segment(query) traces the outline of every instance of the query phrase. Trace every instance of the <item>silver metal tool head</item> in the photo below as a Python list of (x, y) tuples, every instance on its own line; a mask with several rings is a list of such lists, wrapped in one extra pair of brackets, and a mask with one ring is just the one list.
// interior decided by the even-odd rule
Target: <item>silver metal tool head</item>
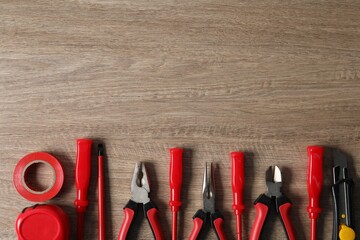
[(282, 182), (282, 177), (281, 172), (278, 166), (275, 166), (274, 169), (273, 181), (276, 183), (278, 182)]
[(208, 164), (206, 163), (204, 171), (203, 188), (202, 192), (203, 202), (203, 210), (206, 212), (211, 212), (211, 213), (215, 212), (215, 190), (214, 183), (213, 166), (211, 162), (210, 165), (210, 175), (208, 178)]
[(341, 151), (337, 149), (335, 149), (334, 151), (333, 149), (334, 166), (339, 166), (343, 168), (347, 168), (347, 160), (348, 158), (346, 154)]
[(348, 169), (347, 166), (348, 156), (344, 153), (341, 151), (337, 149), (333, 150), (333, 159), (334, 163), (333, 172), (333, 183), (335, 184), (345, 179), (348, 179), (349, 177)]
[(270, 166), (266, 172), (266, 185), (268, 190), (267, 193), (268, 196), (271, 197), (273, 196), (278, 197), (282, 195), (281, 191), (282, 181), (282, 177), (281, 172), (278, 166)]
[(145, 164), (141, 162), (135, 164), (135, 167), (133, 176), (131, 184), (131, 199), (136, 202), (139, 203), (144, 203), (144, 204), (150, 201), (149, 195), (150, 191), (150, 189), (148, 177), (147, 172), (145, 166)]

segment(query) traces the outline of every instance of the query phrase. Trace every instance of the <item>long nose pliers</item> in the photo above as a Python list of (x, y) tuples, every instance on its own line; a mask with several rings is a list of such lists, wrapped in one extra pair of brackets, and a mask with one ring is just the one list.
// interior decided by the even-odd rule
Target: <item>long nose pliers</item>
[(134, 172), (131, 184), (131, 198), (128, 202), (124, 208), (124, 213), (125, 217), (123, 222), (118, 236), (118, 240), (133, 239), (134, 237), (128, 235), (134, 235), (134, 233), (138, 232), (138, 227), (139, 221), (136, 219), (142, 215), (144, 215), (147, 219), (154, 236), (155, 240), (164, 240), (163, 232), (160, 227), (158, 219), (158, 210), (156, 206), (149, 197), (150, 189), (148, 177), (146, 169), (144, 163), (140, 163), (136, 163)]
[(202, 193), (203, 205), (203, 209), (198, 210), (193, 217), (194, 226), (189, 238), (189, 240), (206, 239), (206, 234), (211, 226), (214, 230), (218, 239), (220, 240), (224, 240), (226, 239), (224, 230), (222, 225), (224, 220), (222, 214), (215, 210), (215, 191), (213, 173), (213, 167), (211, 162), (210, 167), (210, 177), (208, 177), (207, 163), (204, 170), (203, 189)]

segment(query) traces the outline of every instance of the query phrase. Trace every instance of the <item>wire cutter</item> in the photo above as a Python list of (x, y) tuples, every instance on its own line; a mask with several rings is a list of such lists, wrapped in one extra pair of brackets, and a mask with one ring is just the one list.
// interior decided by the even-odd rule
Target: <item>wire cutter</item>
[(208, 176), (207, 163), (204, 171), (203, 188), (202, 192), (203, 204), (203, 209), (198, 210), (193, 217), (194, 226), (189, 238), (189, 240), (206, 239), (206, 234), (211, 226), (215, 231), (216, 235), (219, 240), (224, 240), (226, 239), (224, 231), (222, 226), (223, 222), (223, 217), (220, 212), (215, 210), (215, 192), (213, 174), (213, 167), (210, 163), (210, 176), (208, 180)]
[(118, 240), (133, 239), (137, 232), (137, 228), (139, 224), (138, 218), (142, 215), (146, 217), (149, 223), (151, 229), (156, 240), (164, 240), (163, 233), (160, 227), (158, 219), (158, 210), (156, 206), (149, 197), (150, 189), (148, 177), (146, 169), (144, 163), (136, 163), (134, 172), (131, 184), (131, 198), (125, 206), (124, 209), (124, 213), (125, 217), (123, 222), (118, 236)]
[(282, 180), (281, 171), (276, 165), (274, 168), (270, 166), (266, 173), (266, 178), (267, 192), (262, 194), (256, 199), (254, 203), (256, 211), (256, 218), (253, 225), (250, 237), (250, 240), (269, 239), (269, 236), (265, 236), (265, 231), (263, 231), (264, 225), (265, 227), (265, 222), (270, 222), (269, 217), (269, 212), (277, 212), (280, 218), (284, 228), (286, 235), (289, 240), (294, 240), (295, 238), (294, 232), (290, 221), (289, 214), (289, 210), (291, 206), (290, 200), (281, 192)]

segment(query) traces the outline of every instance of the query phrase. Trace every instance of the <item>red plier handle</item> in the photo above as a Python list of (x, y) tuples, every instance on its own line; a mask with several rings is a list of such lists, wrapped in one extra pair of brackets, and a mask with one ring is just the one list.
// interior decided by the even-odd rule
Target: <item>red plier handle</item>
[(214, 230), (218, 239), (219, 240), (226, 240), (225, 231), (224, 233), (223, 224), (224, 220), (220, 212), (211, 213), (207, 213), (202, 210), (198, 210), (196, 214), (195, 214), (193, 218), (194, 226), (189, 238), (189, 240), (205, 239), (205, 236), (207, 231), (210, 227), (210, 226), (214, 228)]
[(142, 208), (147, 219), (154, 236), (155, 240), (162, 240), (164, 239), (163, 232), (160, 227), (160, 225), (158, 219), (158, 210), (153, 202), (149, 202), (145, 204), (137, 203), (131, 200), (130, 199), (124, 209), (124, 213), (125, 217), (118, 236), (118, 240), (123, 240), (127, 239), (128, 234), (130, 231), (130, 229), (136, 231), (134, 224), (134, 220), (138, 213), (140, 207), (141, 208)]
[(162, 240), (164, 239), (163, 232), (161, 229), (160, 224), (158, 220), (158, 209), (151, 201), (144, 205), (144, 209), (146, 217), (149, 223), (151, 229), (153, 233), (155, 240)]
[(269, 210), (271, 206), (272, 202), (271, 198), (267, 197), (265, 194), (261, 194), (255, 202), (254, 204), (256, 211), (256, 217), (254, 222), (252, 228), (250, 236), (250, 240), (259, 240), (262, 233), (262, 230), (268, 214)]
[(276, 208), (278, 213), (279, 213), (285, 232), (289, 240), (295, 240), (295, 234), (290, 220), (289, 211), (292, 204), (288, 198), (286, 196), (282, 195), (282, 196), (276, 198)]
[(288, 239), (289, 240), (295, 240), (295, 235), (291, 223), (289, 216), (289, 210), (291, 206), (291, 202), (284, 196), (270, 198), (264, 194), (261, 194), (254, 204), (256, 211), (256, 217), (251, 231), (250, 240), (267, 239), (269, 238), (262, 236), (262, 230), (265, 223), (271, 207), (276, 207), (276, 211), (278, 212), (286, 234)]

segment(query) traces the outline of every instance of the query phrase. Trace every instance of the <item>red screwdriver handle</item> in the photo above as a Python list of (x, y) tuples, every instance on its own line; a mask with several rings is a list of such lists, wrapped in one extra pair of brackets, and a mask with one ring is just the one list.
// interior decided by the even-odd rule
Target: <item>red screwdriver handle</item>
[(182, 182), (182, 161), (183, 149), (181, 148), (171, 148), (170, 151), (170, 170), (169, 175), (170, 195), (170, 199), (169, 204), (171, 208), (171, 211), (174, 212), (178, 211), (181, 205), (181, 200), (180, 198)]
[(244, 153), (242, 152), (233, 152), (231, 153), (232, 165), (232, 183), (233, 203), (232, 207), (236, 216), (243, 213), (245, 207), (243, 202), (244, 180)]
[(309, 202), (307, 209), (310, 219), (317, 219), (321, 211), (320, 204), (320, 195), (322, 190), (323, 180), (323, 158), (324, 148), (319, 146), (310, 146), (307, 148), (308, 158), (307, 183)]
[(233, 208), (235, 216), (236, 216), (236, 239), (238, 240), (242, 240), (242, 215), (244, 211), (245, 207), (243, 202), (244, 180), (244, 153), (242, 152), (233, 152), (231, 153), (232, 165), (232, 183), (233, 203), (232, 208)]
[(178, 212), (181, 205), (181, 201), (180, 194), (181, 196), (182, 176), (182, 161), (183, 149), (181, 148), (171, 148), (170, 151), (170, 166), (169, 175), (170, 195), (170, 199), (169, 204), (172, 214), (172, 240), (177, 240), (177, 212)]
[(75, 171), (76, 193), (76, 199), (74, 203), (76, 207), (76, 211), (80, 213), (85, 212), (88, 202), (87, 196), (90, 179), (91, 152), (92, 140), (88, 139), (77, 139), (77, 148), (76, 167)]

